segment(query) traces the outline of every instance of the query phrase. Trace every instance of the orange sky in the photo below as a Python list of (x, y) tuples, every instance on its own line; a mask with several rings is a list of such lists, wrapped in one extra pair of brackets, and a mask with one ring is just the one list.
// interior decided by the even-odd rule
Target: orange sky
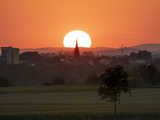
[(92, 47), (98, 47), (102, 46), (111, 47), (120, 47), (123, 43), (123, 45), (128, 46), (146, 43), (160, 43), (160, 0), (0, 0), (0, 44), (4, 46), (11, 45), (15, 47), (26, 48), (51, 47), (58, 46), (62, 47), (63, 43), (62, 42), (64, 37), (67, 32), (74, 30), (83, 30), (89, 33), (92, 38)]

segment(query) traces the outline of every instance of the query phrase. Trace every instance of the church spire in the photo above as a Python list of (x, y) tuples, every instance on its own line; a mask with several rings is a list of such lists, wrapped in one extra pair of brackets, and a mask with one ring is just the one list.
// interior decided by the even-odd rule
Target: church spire
[(80, 56), (79, 48), (78, 45), (78, 41), (76, 39), (76, 43), (74, 51), (74, 57), (76, 57), (76, 58)]

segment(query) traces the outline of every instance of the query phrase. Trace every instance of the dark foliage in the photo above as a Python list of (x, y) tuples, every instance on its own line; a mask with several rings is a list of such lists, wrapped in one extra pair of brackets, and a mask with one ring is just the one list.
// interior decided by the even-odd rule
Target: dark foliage
[(152, 59), (152, 53), (148, 51), (144, 50), (140, 51), (138, 53), (132, 52), (131, 51), (130, 58), (134, 60), (139, 59), (149, 60)]
[(20, 60), (21, 60), (25, 63), (38, 63), (43, 61), (43, 59), (41, 55), (37, 52), (33, 52), (35, 51), (31, 52), (25, 52), (21, 54), (20, 55)]
[(125, 93), (130, 93), (130, 88), (128, 86), (128, 80), (127, 82), (128, 74), (124, 71), (123, 67), (122, 67), (118, 65), (119, 66), (111, 67), (107, 68), (104, 73), (100, 76), (101, 81), (100, 86), (98, 92), (102, 99), (110, 100), (115, 102), (119, 100), (120, 96), (120, 95), (123, 91)]
[(153, 85), (156, 80), (155, 81), (156, 77), (156, 74), (160, 73), (159, 72), (157, 68), (153, 65), (142, 65), (141, 67), (140, 65), (139, 72), (141, 77), (144, 81), (146, 85), (151, 85), (149, 86)]
[(100, 76), (101, 81), (100, 86), (98, 92), (102, 99), (107, 100), (108, 100), (114, 103), (114, 114), (115, 120), (117, 119), (117, 102), (119, 101), (120, 104), (120, 96), (122, 92), (127, 93), (131, 93), (131, 91), (128, 84), (127, 77), (128, 79), (128, 74), (124, 71), (123, 67), (119, 65), (116, 66), (107, 68), (104, 73)]

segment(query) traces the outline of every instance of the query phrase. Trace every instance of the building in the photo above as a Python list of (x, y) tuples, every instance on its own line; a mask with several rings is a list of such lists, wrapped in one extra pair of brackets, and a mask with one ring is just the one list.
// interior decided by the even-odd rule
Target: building
[(1, 50), (1, 55), (2, 53), (1, 58), (1, 64), (19, 64), (20, 63), (19, 56), (19, 49), (18, 48), (6, 47), (2, 47)]
[(78, 41), (76, 39), (76, 45), (74, 51), (74, 57), (77, 58), (80, 56), (79, 48), (78, 45)]

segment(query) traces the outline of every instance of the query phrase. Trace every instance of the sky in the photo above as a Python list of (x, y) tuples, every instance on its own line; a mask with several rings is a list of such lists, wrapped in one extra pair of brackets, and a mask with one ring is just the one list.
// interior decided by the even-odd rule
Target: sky
[(31, 48), (54, 47), (63, 47), (63, 40), (65, 35), (69, 32), (73, 30), (82, 30), (86, 32), (91, 36), (92, 42), (92, 47), (112, 47), (117, 48), (122, 46), (131, 46), (140, 44), (151, 43), (160, 43), (160, 0), (0, 0), (0, 46), (10, 46), (22, 48)]

